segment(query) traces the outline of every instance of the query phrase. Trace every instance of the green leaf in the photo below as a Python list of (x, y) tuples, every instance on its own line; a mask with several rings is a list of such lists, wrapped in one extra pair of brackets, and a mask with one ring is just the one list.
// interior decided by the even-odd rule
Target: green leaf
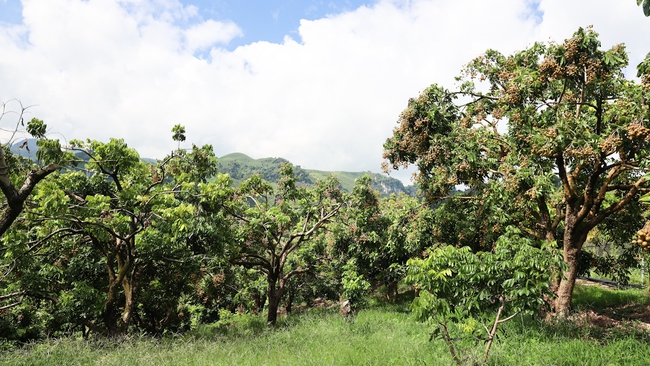
[(38, 139), (45, 138), (46, 130), (47, 130), (47, 126), (43, 121), (36, 118), (32, 118), (27, 124), (27, 125), (26, 129), (29, 134)]

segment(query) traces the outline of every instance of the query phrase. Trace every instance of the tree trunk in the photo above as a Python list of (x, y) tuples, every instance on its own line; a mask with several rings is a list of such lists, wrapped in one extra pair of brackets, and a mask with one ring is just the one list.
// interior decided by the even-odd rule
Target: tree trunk
[(265, 294), (255, 294), (257, 295), (253, 295), (255, 311), (257, 313), (261, 313), (264, 309), (265, 303), (266, 305), (267, 295)]
[(121, 324), (122, 332), (125, 333), (127, 332), (129, 324), (135, 308), (134, 296), (135, 288), (131, 274), (127, 274), (124, 278), (122, 282), (122, 287), (124, 291), (125, 297), (125, 303), (123, 313), (122, 311)]
[(396, 302), (398, 301), (398, 283), (397, 281), (393, 281), (387, 284), (387, 297), (389, 301)]
[(556, 314), (560, 317), (566, 317), (569, 312), (574, 288), (578, 273), (578, 261), (579, 253), (587, 237), (588, 230), (584, 230), (575, 224), (575, 216), (570, 214), (567, 209), (567, 215), (564, 234), (563, 247), (563, 258), (568, 268), (563, 272), (563, 276), (557, 289), (557, 297), (554, 305)]
[[(136, 263), (135, 252), (135, 238), (133, 237), (129, 240), (125, 242), (128, 244), (128, 250), (125, 251), (125, 256), (127, 257), (125, 266), (122, 270), (126, 272), (122, 281), (122, 286), (125, 296), (125, 301), (124, 308), (121, 319), (123, 332), (127, 332), (130, 321), (135, 310), (135, 296), (138, 286), (138, 263)], [(131, 228), (131, 232), (135, 232), (137, 230), (134, 223), (132, 221)]]
[(293, 290), (292, 292), (291, 289), (288, 294), (287, 298), (285, 301), (285, 309), (287, 314), (291, 313), (292, 311), (292, 307), (295, 294)]
[[(109, 276), (109, 283), (107, 297), (102, 316), (105, 325), (109, 335), (117, 335), (126, 333), (129, 322), (134, 309), (133, 302), (133, 258), (122, 249), (113, 255), (109, 255), (106, 264)], [(120, 287), (124, 290), (125, 302), (124, 306), (121, 312), (118, 304)], [(117, 264), (117, 274), (114, 269), (114, 264)], [(119, 249), (121, 243), (120, 239), (117, 239)]]
[(112, 281), (109, 285), (107, 296), (102, 314), (102, 319), (106, 328), (108, 335), (115, 335), (119, 333), (119, 329), (117, 321), (118, 319), (117, 313), (118, 313), (117, 299), (117, 295), (118, 284)]
[(276, 323), (279, 304), (279, 298), (274, 294), (269, 296), (269, 302), (267, 318), (267, 323), (273, 325)]
[(268, 283), (269, 286), (268, 291), (268, 304), (267, 323), (273, 325), (277, 322), (277, 315), (279, 306), (283, 293), (284, 289), (282, 285), (275, 276), (269, 276)]
[(579, 250), (571, 249), (569, 253), (565, 251), (564, 258), (568, 268), (563, 274), (563, 277), (560, 281), (557, 291), (557, 297), (555, 303), (555, 312), (560, 317), (566, 317), (570, 308), (573, 290), (575, 286), (575, 282), (577, 278), (578, 262), (577, 258)]

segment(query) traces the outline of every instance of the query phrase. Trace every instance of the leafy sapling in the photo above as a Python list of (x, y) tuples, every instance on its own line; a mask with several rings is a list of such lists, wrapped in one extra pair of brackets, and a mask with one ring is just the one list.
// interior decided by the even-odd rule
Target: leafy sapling
[[(482, 364), (486, 362), (492, 344), (496, 336), (499, 325), (520, 314), (537, 312), (545, 305), (544, 296), (551, 296), (550, 285), (552, 268), (560, 269), (562, 263), (560, 257), (550, 248), (522, 236), (520, 230), (508, 226), (505, 235), (500, 238), (492, 251), (473, 253), (469, 247), (457, 248), (453, 246), (448, 246), (432, 249), (427, 258), (409, 260), (407, 281), (420, 289), (420, 296), (414, 299), (411, 309), (420, 320), (433, 322), (436, 326), (431, 334), (431, 339), (438, 338), (445, 341), (455, 362), (460, 365), (468, 358), (461, 358), (457, 341), (470, 339), (486, 341)], [(481, 337), (480, 320), (486, 321), (492, 325), (481, 324), (485, 333)]]

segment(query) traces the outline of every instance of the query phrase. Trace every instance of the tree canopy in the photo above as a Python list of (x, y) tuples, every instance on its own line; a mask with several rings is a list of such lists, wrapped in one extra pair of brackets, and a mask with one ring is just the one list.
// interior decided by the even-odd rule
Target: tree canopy
[(272, 324), (276, 322), (279, 303), (285, 293), (287, 282), (295, 276), (312, 271), (316, 260), (323, 250), (314, 239), (339, 211), (343, 203), (338, 182), (333, 178), (320, 182), (312, 189), (298, 186), (292, 165), (284, 164), (280, 171), (281, 178), (276, 189), (258, 174), (245, 181), (236, 192), (229, 209), (233, 217), (237, 221), (236, 230), (237, 241), (232, 247), (230, 256), (233, 263), (260, 270), (266, 278), (268, 285), (267, 295), (269, 303), (268, 322)]
[[(451, 91), (435, 84), (426, 89), (418, 98), (411, 99), (398, 121), (399, 125), (385, 144), (386, 168), (398, 168), (414, 164), (419, 168), (416, 179), (430, 201), (467, 199), (494, 212), (503, 226), (516, 225), (533, 238), (559, 243), (568, 266), (558, 284), (555, 308), (562, 315), (568, 310), (577, 272), (578, 254), (590, 231), (606, 218), (616, 218), (617, 213), (648, 190), (647, 172), (650, 152), (650, 88), (646, 77), (641, 84), (626, 79), (622, 71), (629, 61), (623, 45), (617, 45), (608, 50), (601, 50), (597, 32), (581, 28), (561, 44), (535, 44), (508, 57), (492, 49), (469, 63), (458, 78), (459, 90)], [(469, 188), (467, 195), (450, 197), (449, 192), (458, 185)]]

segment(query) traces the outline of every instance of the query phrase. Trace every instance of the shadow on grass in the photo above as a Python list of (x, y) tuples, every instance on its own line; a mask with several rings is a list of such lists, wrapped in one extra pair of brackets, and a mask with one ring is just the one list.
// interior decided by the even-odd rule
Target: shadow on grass
[(266, 318), (261, 315), (255, 314), (233, 314), (233, 316), (223, 320), (210, 324), (203, 324), (188, 332), (187, 336), (200, 339), (231, 338), (250, 338), (259, 336), (268, 331), (266, 322)]
[(577, 285), (575, 289), (572, 304), (573, 310), (571, 315), (566, 319), (554, 319), (546, 320), (532, 316), (520, 316), (508, 324), (504, 324), (503, 332), (524, 337), (531, 336), (546, 341), (565, 341), (578, 339), (603, 344), (612, 341), (630, 338), (650, 343), (650, 296), (642, 290), (615, 290), (592, 286)]

